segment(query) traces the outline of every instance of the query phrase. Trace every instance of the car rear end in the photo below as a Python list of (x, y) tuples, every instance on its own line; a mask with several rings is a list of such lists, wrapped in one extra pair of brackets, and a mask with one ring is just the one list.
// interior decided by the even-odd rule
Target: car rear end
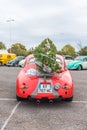
[[(73, 96), (73, 86), (71, 78), (70, 77), (71, 82), (70, 80), (71, 83), (68, 83), (68, 79), (63, 77), (62, 78), (62, 74), (58, 75), (59, 74), (55, 75), (46, 75), (42, 74), (38, 76), (30, 76), (26, 75), (26, 79), (24, 76), (23, 80), (21, 79), (18, 79), (17, 82), (16, 90), (17, 94), (19, 97), (27, 99), (32, 98), (38, 100), (45, 99), (43, 98), (51, 100), (57, 99), (61, 99), (59, 98), (64, 99), (69, 98)], [(21, 82), (20, 82), (21, 80), (23, 81)], [(21, 73), (23, 73), (22, 71)]]

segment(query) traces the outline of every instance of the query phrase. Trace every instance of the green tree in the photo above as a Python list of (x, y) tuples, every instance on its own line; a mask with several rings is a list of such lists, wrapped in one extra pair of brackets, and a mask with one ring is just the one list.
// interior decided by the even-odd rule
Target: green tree
[(81, 49), (78, 53), (80, 55), (87, 55), (87, 46), (86, 46), (82, 48)]
[(35, 50), (34, 53), (35, 58), (36, 56), (37, 61), (38, 62), (36, 62), (40, 71), (43, 71), (47, 73), (55, 72), (59, 72), (60, 68), (61, 68), (57, 61), (56, 60), (56, 55), (57, 51), (56, 47), (52, 41), (48, 38), (43, 41), (41, 43)]
[(47, 42), (48, 41), (50, 45), (50, 46), (55, 53), (57, 53), (57, 49), (54, 43), (48, 38), (47, 38), (41, 42), (35, 49), (36, 52), (37, 48), (43, 48)]
[(57, 54), (62, 55), (63, 55), (63, 54), (61, 50), (59, 50), (58, 49)]
[(14, 43), (16, 44), (12, 44), (11, 48), (10, 47), (8, 51), (10, 52), (11, 49), (11, 54), (12, 53), (14, 53), (18, 56), (21, 55), (26, 56), (27, 55), (27, 51), (25, 47), (25, 46), (20, 43)]
[(4, 43), (2, 42), (0, 42), (0, 49), (6, 49), (6, 47)]
[(33, 54), (34, 52), (34, 48), (30, 48), (32, 49), (27, 50), (27, 55)]
[(74, 57), (76, 56), (75, 48), (69, 44), (65, 45), (61, 50), (62, 54), (65, 55), (70, 55)]

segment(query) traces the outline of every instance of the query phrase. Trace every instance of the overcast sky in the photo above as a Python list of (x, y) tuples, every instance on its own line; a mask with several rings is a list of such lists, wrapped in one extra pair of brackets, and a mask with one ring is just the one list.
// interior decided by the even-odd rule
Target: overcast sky
[[(11, 44), (19, 42), (25, 45), (27, 49), (37, 46), (41, 41), (48, 37), (54, 42), (58, 49), (60, 49), (66, 44), (71, 44), (78, 49), (78, 43), (81, 43), (83, 47), (87, 45), (87, 0), (0, 0), (0, 41), (2, 41), (8, 47), (10, 47)], [(10, 25), (11, 23), (11, 27), (10, 29)], [(8, 21), (9, 19), (10, 21), (10, 22)]]

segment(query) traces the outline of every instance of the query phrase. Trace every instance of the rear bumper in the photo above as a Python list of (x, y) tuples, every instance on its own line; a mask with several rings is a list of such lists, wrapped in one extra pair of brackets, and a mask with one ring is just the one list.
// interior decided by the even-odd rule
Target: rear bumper
[(51, 93), (34, 93), (34, 91), (31, 95), (27, 90), (18, 91), (16, 92), (17, 96), (21, 97), (22, 98), (29, 99), (27, 98), (38, 99), (45, 99), (43, 98), (50, 99), (59, 99), (61, 96), (61, 99), (69, 98), (73, 96), (73, 88), (69, 90), (60, 89), (59, 91), (54, 91)]
[(6, 66), (11, 67), (9, 66), (14, 66), (11, 64), (6, 64)]

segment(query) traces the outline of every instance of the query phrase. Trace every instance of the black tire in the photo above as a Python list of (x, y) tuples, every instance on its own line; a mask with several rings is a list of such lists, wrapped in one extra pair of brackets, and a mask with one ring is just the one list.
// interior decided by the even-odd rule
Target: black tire
[(18, 65), (17, 63), (12, 66), (16, 67), (18, 66)]
[(0, 62), (0, 66), (2, 66), (2, 62)]
[(78, 70), (82, 70), (82, 66), (80, 64), (78, 67)]
[(72, 97), (64, 99), (64, 101), (71, 102), (73, 99), (73, 95)]
[(18, 101), (22, 101), (24, 99), (16, 95), (17, 102)]

